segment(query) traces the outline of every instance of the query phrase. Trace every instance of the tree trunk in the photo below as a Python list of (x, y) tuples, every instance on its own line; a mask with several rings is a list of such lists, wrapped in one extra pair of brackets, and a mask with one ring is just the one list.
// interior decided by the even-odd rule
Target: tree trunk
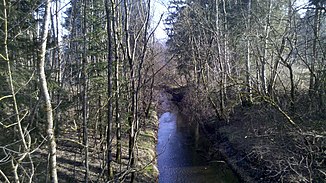
[(88, 109), (87, 88), (87, 69), (86, 71), (87, 65), (87, 39), (86, 41), (87, 33), (87, 10), (86, 12), (87, 4), (87, 0), (84, 0), (83, 3), (83, 27), (82, 31), (83, 35), (83, 43), (82, 64), (82, 92), (82, 109), (83, 129), (83, 139), (85, 158), (85, 182), (87, 183), (89, 178), (89, 154), (88, 150), (89, 146), (88, 139)]
[(265, 94), (267, 93), (266, 76), (265, 72), (266, 70), (267, 56), (267, 50), (270, 28), (270, 20), (272, 8), (272, 0), (269, 0), (269, 6), (267, 18), (265, 24), (264, 32), (265, 36), (264, 35), (263, 53), (263, 57), (261, 65), (261, 78), (262, 90), (263, 94)]
[(39, 47), (39, 53), (38, 57), (39, 63), (39, 74), (41, 90), (45, 100), (45, 106), (47, 121), (47, 133), (49, 141), (49, 145), (50, 165), (50, 172), (51, 182), (56, 183), (58, 182), (57, 170), (56, 153), (56, 145), (54, 132), (53, 125), (54, 127), (53, 120), (53, 112), (51, 103), (51, 99), (49, 93), (45, 72), (45, 60), (47, 44), (48, 30), (49, 25), (50, 21), (50, 10), (51, 2), (50, 0), (46, 0), (45, 5), (45, 12), (43, 22), (43, 29), (40, 40), (41, 40)]
[(112, 64), (113, 60), (112, 47), (112, 18), (111, 16), (113, 9), (110, 8), (109, 4), (109, 0), (106, 0), (105, 3), (106, 18), (107, 24), (107, 53), (108, 73), (108, 91), (107, 118), (108, 118), (106, 142), (107, 144), (107, 161), (108, 171), (107, 175), (109, 179), (109, 180), (113, 178), (112, 171), (111, 163), (112, 159), (112, 145), (111, 141), (112, 125)]
[(248, 10), (247, 31), (247, 50), (246, 67), (246, 92), (247, 92), (245, 96), (246, 96), (243, 105), (251, 105), (252, 101), (252, 88), (250, 75), (251, 71), (251, 66), (250, 68), (251, 63), (250, 50), (250, 43), (251, 21), (251, 0), (249, 0), (248, 3)]
[(122, 154), (121, 133), (121, 129), (120, 108), (120, 103), (119, 105), (120, 99), (120, 81), (119, 83), (120, 75), (120, 50), (119, 52), (120, 47), (119, 42), (120, 38), (117, 36), (122, 33), (121, 32), (120, 16), (119, 9), (115, 9), (117, 4), (116, 0), (111, 0), (111, 4), (112, 26), (112, 33), (114, 49), (114, 55), (116, 63), (115, 68), (115, 80), (114, 86), (116, 91), (115, 92), (115, 115), (116, 135), (116, 141), (117, 139), (116, 148), (116, 160), (119, 165), (119, 171), (121, 171), (121, 158)]
[[(34, 173), (34, 167), (33, 162), (31, 159), (30, 153), (27, 152), (30, 151), (31, 142), (27, 142), (29, 135), (23, 127), (21, 121), (22, 123), (22, 118), (21, 118), (19, 113), (19, 109), (16, 97), (16, 93), (13, 80), (12, 73), (11, 65), (9, 57), (8, 40), (8, 22), (7, 5), (6, 0), (3, 0), (3, 16), (4, 23), (3, 30), (2, 30), (4, 34), (3, 42), (5, 55), (0, 54), (2, 60), (3, 59), (7, 64), (8, 74), (9, 80), (8, 78), (8, 83), (10, 90), (10, 94), (12, 94), (1, 98), (0, 100), (6, 98), (10, 98), (10, 96), (13, 100), (13, 109), (16, 122), (18, 129), (19, 135), (21, 139), (22, 145), (23, 146), (22, 151), (19, 157), (13, 157), (11, 158), (12, 170), (14, 175), (14, 179), (16, 183), (20, 182), (19, 176), (18, 167), (20, 167), (23, 160), (24, 160), (27, 154), (29, 158), (31, 163), (31, 170), (32, 174), (29, 180), (29, 182), (31, 182), (33, 177), (32, 177)], [(4, 177), (7, 179), (6, 175)], [(25, 139), (25, 135), (27, 136)], [(18, 138), (17, 141), (19, 141)], [(3, 173), (2, 170), (1, 173)]]
[(107, 145), (107, 175), (109, 180), (113, 177), (111, 168), (112, 154), (111, 133), (112, 129), (111, 130), (112, 124), (112, 61), (113, 63), (112, 56), (112, 24), (112, 19), (111, 14), (114, 8), (111, 9), (108, 0), (105, 1), (105, 5), (107, 24), (107, 54), (108, 74), (108, 91), (107, 96), (108, 94), (107, 114), (107, 141), (106, 139)]
[[(130, 102), (128, 122), (129, 126), (129, 137), (128, 152), (129, 160), (128, 164), (128, 168), (133, 169), (135, 166), (135, 154), (134, 150), (135, 142), (135, 131), (136, 117), (136, 97), (135, 72), (133, 58), (134, 58), (131, 49), (131, 43), (129, 31), (129, 24), (130, 14), (128, 6), (128, 1), (124, 0), (124, 23), (123, 21), (125, 35), (126, 47), (125, 60), (127, 60), (129, 65), (129, 69), (130, 89)], [(135, 177), (135, 172), (131, 171), (131, 178), (130, 182), (133, 182)], [(136, 40), (134, 40), (135, 42), (136, 44)]]
[(312, 58), (310, 68), (310, 80), (309, 91), (311, 98), (315, 92), (316, 87), (314, 86), (318, 85), (315, 83), (318, 82), (315, 74), (315, 70), (316, 64), (318, 60), (318, 53), (317, 46), (319, 37), (320, 21), (319, 4), (318, 1), (315, 5), (315, 12), (313, 24), (313, 35), (312, 52)]

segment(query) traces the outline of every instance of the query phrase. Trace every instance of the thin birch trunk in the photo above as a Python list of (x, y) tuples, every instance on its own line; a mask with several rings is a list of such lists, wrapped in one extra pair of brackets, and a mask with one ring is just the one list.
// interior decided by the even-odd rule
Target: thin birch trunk
[(31, 183), (34, 172), (34, 167), (30, 154), (27, 152), (30, 151), (30, 145), (31, 145), (30, 141), (27, 142), (28, 138), (25, 135), (29, 137), (28, 131), (26, 134), (26, 130), (24, 130), (21, 123), (23, 118), (20, 117), (18, 104), (16, 98), (16, 93), (14, 85), (14, 83), (12, 75), (11, 65), (9, 57), (8, 40), (8, 22), (7, 5), (6, 0), (3, 0), (3, 12), (4, 18), (3, 16), (4, 24), (3, 28), (4, 36), (4, 40), (3, 40), (5, 55), (0, 54), (1, 58), (7, 63), (8, 74), (9, 78), (8, 82), (10, 89), (11, 95), (6, 96), (1, 99), (12, 97), (13, 101), (13, 106), (16, 118), (16, 122), (18, 129), (19, 135), (21, 139), (23, 147), (19, 158), (12, 157), (11, 161), (12, 165), (12, 168), (15, 182), (18, 183), (20, 182), (18, 170), (22, 162), (28, 154), (29, 159), (31, 163), (31, 170), (32, 174), (28, 177), (30, 177), (29, 181)]
[(251, 62), (251, 58), (250, 53), (251, 55), (250, 48), (250, 42), (251, 22), (251, 0), (249, 0), (248, 5), (248, 9), (247, 30), (247, 50), (246, 67), (246, 93), (247, 91), (246, 98), (246, 102), (244, 103), (251, 104), (252, 102), (252, 88), (250, 75), (251, 71), (251, 66), (250, 68)]
[(272, 9), (272, 0), (269, 0), (269, 10), (265, 24), (264, 32), (265, 34), (264, 38), (263, 51), (263, 57), (261, 65), (261, 78), (262, 90), (263, 94), (266, 94), (267, 92), (266, 75), (266, 69), (265, 69), (267, 61), (267, 49), (269, 36), (270, 28), (270, 20)]
[(38, 60), (39, 60), (39, 74), (41, 89), (41, 91), (44, 97), (45, 101), (45, 106), (47, 122), (47, 134), (49, 142), (49, 146), (50, 166), (50, 174), (51, 182), (56, 183), (58, 183), (57, 169), (56, 152), (56, 145), (54, 131), (53, 126), (54, 128), (53, 119), (53, 111), (51, 103), (51, 99), (49, 93), (45, 72), (45, 61), (47, 44), (47, 40), (50, 20), (50, 14), (51, 2), (50, 0), (46, 0), (45, 3), (45, 10), (43, 22), (43, 28), (40, 40)]

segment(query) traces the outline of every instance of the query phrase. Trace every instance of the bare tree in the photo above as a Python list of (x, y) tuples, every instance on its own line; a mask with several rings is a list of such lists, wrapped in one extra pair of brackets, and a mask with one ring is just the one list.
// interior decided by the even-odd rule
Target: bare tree
[(89, 152), (88, 127), (88, 96), (87, 91), (88, 89), (87, 84), (88, 86), (88, 81), (87, 76), (88, 78), (87, 69), (87, 63), (88, 65), (87, 54), (87, 9), (88, 3), (87, 5), (87, 0), (83, 0), (83, 25), (82, 29), (83, 37), (83, 42), (82, 63), (82, 111), (83, 131), (83, 142), (84, 146), (85, 162), (85, 182), (87, 183), (89, 178)]
[[(27, 157), (29, 158), (31, 166), (31, 175), (28, 175), (29, 179), (28, 181), (32, 183), (34, 172), (34, 165), (30, 153), (31, 149), (31, 144), (30, 135), (26, 128), (22, 126), (22, 121), (26, 115), (26, 113), (22, 118), (20, 113), (15, 90), (11, 64), (9, 56), (8, 41), (8, 23), (7, 4), (6, 0), (3, 0), (3, 18), (4, 24), (2, 32), (4, 33), (3, 40), (4, 50), (5, 54), (0, 54), (1, 59), (5, 61), (7, 65), (8, 77), (8, 83), (10, 90), (10, 95), (4, 96), (6, 97), (1, 97), (1, 100), (7, 98), (12, 98), (14, 115), (15, 117), (15, 121), (14, 126), (17, 125), (20, 140), (17, 140), (22, 142), (22, 150), (18, 150), (17, 155), (16, 156), (12, 156), (11, 161), (14, 177), (15, 182), (18, 183), (20, 182), (19, 170), (18, 169), (19, 167), (23, 168), (22, 161)], [(1, 171), (1, 175), (2, 175), (8, 183), (9, 181), (6, 175)]]
[(246, 65), (245, 63), (246, 69), (246, 74), (245, 72), (246, 78), (246, 83), (245, 81), (246, 88), (246, 92), (247, 92), (245, 101), (244, 105), (251, 104), (252, 102), (252, 90), (251, 71), (251, 51), (250, 47), (251, 43), (250, 41), (251, 37), (250, 38), (251, 26), (251, 9), (252, 3), (251, 5), (251, 0), (248, 1), (247, 10), (247, 20), (246, 24), (247, 32), (248, 35), (246, 36), (247, 44), (247, 48)]
[(114, 5), (109, 6), (111, 5), (108, 3), (112, 3), (112, 1), (106, 0), (105, 3), (106, 16), (107, 26), (106, 24), (107, 32), (107, 54), (108, 74), (107, 78), (108, 86), (108, 92), (107, 117), (107, 141), (106, 139), (107, 145), (107, 171), (108, 171), (107, 175), (110, 180), (113, 177), (111, 167), (112, 155), (112, 143), (111, 139), (112, 127), (112, 64), (113, 60), (112, 45), (112, 12), (115, 8)]
[(47, 120), (47, 134), (49, 142), (50, 170), (50, 174), (51, 180), (53, 183), (57, 183), (58, 181), (57, 171), (56, 148), (56, 144), (54, 131), (53, 116), (53, 111), (51, 103), (51, 99), (49, 93), (45, 72), (45, 63), (46, 55), (47, 41), (50, 19), (51, 0), (46, 1), (45, 2), (45, 8), (42, 33), (40, 38), (39, 53), (38, 57), (39, 63), (38, 67), (39, 71), (40, 83), (42, 94), (44, 98), (45, 102), (45, 108)]

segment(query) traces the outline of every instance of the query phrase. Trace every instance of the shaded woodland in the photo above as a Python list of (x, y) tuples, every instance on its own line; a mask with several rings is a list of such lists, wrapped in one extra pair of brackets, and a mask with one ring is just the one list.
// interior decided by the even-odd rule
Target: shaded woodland
[(199, 124), (203, 133), (208, 135), (212, 142), (210, 153), (214, 155), (221, 153), (230, 158), (229, 163), (246, 170), (242, 172), (256, 182), (322, 182), (326, 180), (326, 141), (325, 137), (326, 87), (326, 21), (325, 0), (311, 0), (304, 5), (298, 7), (295, 0), (170, 0), (168, 17), (164, 20), (168, 37), (165, 45), (154, 38), (157, 26), (153, 21), (152, 0), (106, 0), (102, 1), (86, 0), (69, 2), (25, 0), (14, 1), (2, 0), (0, 5), (0, 182), (156, 182), (157, 176), (155, 147), (157, 127), (157, 97), (160, 91), (179, 90), (175, 100), (187, 108), (180, 108), (191, 120)]

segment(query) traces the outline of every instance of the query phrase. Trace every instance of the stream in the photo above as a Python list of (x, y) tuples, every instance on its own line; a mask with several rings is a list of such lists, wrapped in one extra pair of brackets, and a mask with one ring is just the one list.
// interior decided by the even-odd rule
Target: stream
[(236, 175), (232, 171), (224, 161), (209, 162), (205, 157), (207, 156), (207, 150), (204, 148), (200, 148), (205, 146), (205, 142), (196, 130), (196, 127), (183, 119), (176, 108), (171, 102), (167, 101), (166, 97), (164, 97), (162, 104), (164, 109), (162, 114), (160, 116), (159, 121), (158, 142), (157, 146), (159, 177), (159, 183), (235, 183), (239, 182)]

